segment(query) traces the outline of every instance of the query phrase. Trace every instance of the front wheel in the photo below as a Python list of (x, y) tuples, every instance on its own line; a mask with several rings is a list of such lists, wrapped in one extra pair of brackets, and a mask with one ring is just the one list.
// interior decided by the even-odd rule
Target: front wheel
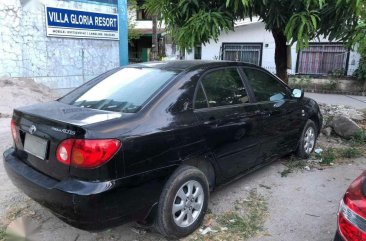
[(298, 147), (297, 151), (297, 155), (301, 158), (308, 158), (313, 151), (315, 147), (317, 136), (318, 131), (316, 126), (314, 122), (312, 120), (308, 120), (304, 128), (300, 138)]
[(209, 196), (209, 188), (206, 176), (197, 168), (190, 166), (182, 166), (176, 170), (166, 183), (160, 198), (157, 215), (155, 221), (155, 227), (161, 234), (171, 239), (175, 239), (187, 236), (198, 228), (204, 217), (207, 208)]

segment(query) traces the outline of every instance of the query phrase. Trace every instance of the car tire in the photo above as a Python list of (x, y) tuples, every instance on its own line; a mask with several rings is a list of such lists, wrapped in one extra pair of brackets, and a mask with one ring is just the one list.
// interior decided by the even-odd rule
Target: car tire
[(302, 132), (298, 145), (297, 152), (296, 151), (297, 156), (304, 159), (309, 157), (311, 153), (314, 149), (316, 144), (317, 136), (318, 132), (316, 124), (311, 120), (309, 119), (306, 123)]
[(209, 197), (209, 185), (206, 177), (202, 171), (192, 166), (181, 166), (174, 172), (165, 185), (160, 198), (154, 225), (157, 231), (169, 239), (176, 239), (184, 237), (190, 234), (196, 230), (202, 222), (207, 209)]

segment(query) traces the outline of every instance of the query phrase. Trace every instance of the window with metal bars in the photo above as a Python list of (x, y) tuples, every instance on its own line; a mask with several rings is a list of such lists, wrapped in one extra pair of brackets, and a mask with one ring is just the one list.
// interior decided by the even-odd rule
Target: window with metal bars
[(222, 46), (222, 60), (226, 60), (235, 61), (245, 62), (261, 66), (262, 52), (262, 48), (263, 44), (261, 43), (223, 43)]

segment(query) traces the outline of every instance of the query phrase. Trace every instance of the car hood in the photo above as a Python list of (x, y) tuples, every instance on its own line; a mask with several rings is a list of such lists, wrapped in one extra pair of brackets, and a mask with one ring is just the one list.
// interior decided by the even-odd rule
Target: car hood
[(53, 101), (51, 102), (43, 103), (22, 107), (15, 109), (18, 111), (35, 116), (57, 121), (71, 124), (81, 126), (92, 124), (122, 117), (122, 113), (112, 112), (108, 111), (85, 108), (69, 105), (62, 103), (58, 101)]

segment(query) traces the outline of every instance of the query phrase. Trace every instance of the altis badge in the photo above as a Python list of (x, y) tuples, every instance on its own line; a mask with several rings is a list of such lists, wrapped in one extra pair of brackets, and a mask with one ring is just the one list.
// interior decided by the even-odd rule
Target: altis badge
[(51, 128), (51, 129), (57, 132), (59, 132), (70, 135), (75, 135), (76, 133), (76, 132), (71, 130), (65, 129), (61, 129), (54, 127)]

